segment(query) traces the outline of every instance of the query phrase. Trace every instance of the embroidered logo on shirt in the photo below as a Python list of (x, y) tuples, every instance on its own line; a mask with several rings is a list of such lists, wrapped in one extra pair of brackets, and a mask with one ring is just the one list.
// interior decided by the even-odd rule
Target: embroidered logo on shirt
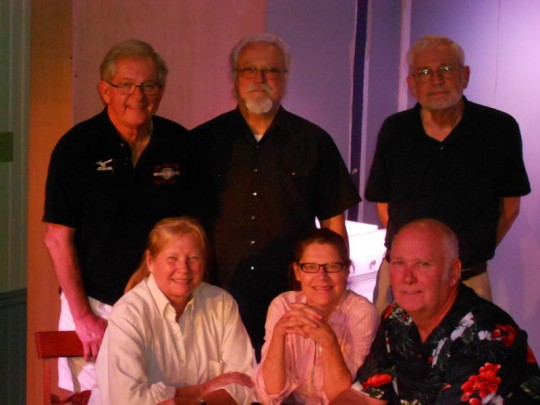
[(101, 160), (95, 163), (99, 166), (95, 169), (98, 171), (113, 171), (113, 167), (108, 165), (111, 163), (112, 163), (113, 159), (110, 159), (106, 161)]
[(169, 164), (165, 164), (157, 165), (154, 169), (153, 174), (154, 180), (154, 184), (176, 184), (179, 177), (181, 173), (179, 169), (179, 165), (175, 163), (171, 163)]

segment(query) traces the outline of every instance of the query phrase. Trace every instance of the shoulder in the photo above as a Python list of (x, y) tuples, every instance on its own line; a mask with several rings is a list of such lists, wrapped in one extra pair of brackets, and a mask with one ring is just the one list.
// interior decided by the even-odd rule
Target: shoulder
[(60, 138), (58, 145), (65, 146), (71, 145), (75, 146), (77, 145), (83, 149), (87, 143), (98, 143), (102, 137), (107, 133), (106, 128), (110, 121), (109, 121), (105, 111), (104, 111), (91, 118), (83, 121), (82, 121), (75, 125)]
[(518, 124), (514, 117), (503, 111), (494, 108), (479, 104), (466, 100), (465, 107), (465, 115), (464, 120), (470, 120), (472, 125), (481, 125), (490, 127), (494, 129), (504, 130), (510, 127), (518, 127)]
[(222, 288), (205, 282), (202, 282), (195, 294), (195, 298), (197, 307), (205, 307), (224, 305), (228, 308), (232, 306), (237, 307), (236, 301), (231, 294)]
[(241, 123), (242, 117), (236, 109), (224, 113), (201, 124), (191, 130), (192, 135), (204, 135), (216, 131), (223, 130), (224, 128), (237, 123)]
[(115, 321), (126, 320), (131, 323), (141, 323), (155, 317), (158, 311), (153, 301), (151, 293), (147, 285), (146, 280), (143, 280), (132, 289), (121, 297), (115, 304), (110, 315), (110, 319)]
[(154, 131), (158, 132), (164, 131), (167, 133), (171, 132), (177, 134), (186, 135), (189, 131), (181, 125), (175, 121), (170, 120), (166, 118), (161, 117), (155, 114), (153, 118), (152, 116), (152, 121), (154, 125)]
[(300, 133), (304, 135), (312, 137), (316, 137), (324, 139), (332, 139), (328, 132), (318, 125), (302, 117), (290, 112), (286, 110), (282, 107), (278, 113), (276, 117), (276, 124), (281, 127), (288, 128), (292, 131), (296, 133)]
[(482, 114), (488, 116), (502, 118), (500, 119), (515, 120), (510, 114), (500, 110), (487, 106), (472, 102), (473, 101), (466, 100), (465, 105), (466, 110), (470, 110), (476, 114)]
[(291, 304), (296, 303), (305, 303), (306, 301), (305, 295), (300, 291), (287, 291), (280, 294), (274, 298), (271, 302), (269, 306), (269, 311), (279, 312), (283, 312), (289, 310), (291, 306)]
[(379, 316), (377, 311), (375, 307), (367, 298), (363, 296), (358, 294), (351, 290), (346, 290), (345, 293), (342, 304), (343, 309), (350, 313), (352, 317), (353, 316), (367, 317), (372, 319), (378, 321)]

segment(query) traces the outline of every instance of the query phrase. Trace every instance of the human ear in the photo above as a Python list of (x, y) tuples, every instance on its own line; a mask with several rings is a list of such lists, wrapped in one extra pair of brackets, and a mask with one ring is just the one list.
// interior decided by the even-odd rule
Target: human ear
[(108, 105), (111, 101), (110, 96), (111, 86), (106, 82), (102, 80), (98, 83), (98, 90), (101, 100), (102, 98), (103, 103)]

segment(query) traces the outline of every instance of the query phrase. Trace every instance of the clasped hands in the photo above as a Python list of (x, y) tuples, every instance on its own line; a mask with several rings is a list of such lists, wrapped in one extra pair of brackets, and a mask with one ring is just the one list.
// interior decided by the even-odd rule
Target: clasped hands
[(310, 338), (323, 347), (331, 343), (335, 338), (335, 334), (328, 323), (325, 315), (322, 310), (308, 305), (304, 303), (293, 303), (290, 310), (286, 312), (276, 324), (274, 333), (283, 336), (290, 334), (296, 334), (306, 338)]

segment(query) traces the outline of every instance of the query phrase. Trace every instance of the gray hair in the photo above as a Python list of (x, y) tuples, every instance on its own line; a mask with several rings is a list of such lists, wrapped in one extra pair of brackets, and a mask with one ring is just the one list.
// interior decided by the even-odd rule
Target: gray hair
[(465, 55), (463, 50), (461, 46), (451, 39), (447, 37), (436, 35), (426, 35), (417, 40), (412, 46), (409, 50), (407, 54), (407, 61), (409, 70), (412, 70), (415, 56), (421, 51), (429, 47), (439, 45), (445, 45), (449, 47), (457, 58), (460, 65), (463, 66), (465, 62)]
[(281, 38), (275, 35), (268, 33), (263, 33), (243, 37), (231, 51), (230, 56), (230, 64), (231, 72), (234, 78), (236, 74), (238, 59), (241, 52), (245, 47), (254, 43), (264, 43), (272, 45), (278, 48), (283, 54), (285, 62), (285, 71), (288, 72), (290, 67), (291, 60), (291, 56), (287, 46)]
[(157, 70), (159, 84), (163, 87), (165, 84), (168, 73), (168, 68), (166, 64), (159, 54), (155, 51), (151, 45), (138, 39), (129, 39), (116, 45), (109, 50), (102, 62), (100, 68), (100, 74), (101, 80), (110, 81), (116, 72), (116, 63), (119, 58), (126, 57), (148, 58), (155, 63)]

